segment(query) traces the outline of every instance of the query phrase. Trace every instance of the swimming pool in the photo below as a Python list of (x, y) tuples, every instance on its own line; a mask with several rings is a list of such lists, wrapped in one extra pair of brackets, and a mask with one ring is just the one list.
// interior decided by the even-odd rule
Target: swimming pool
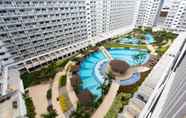
[[(98, 74), (101, 70), (100, 70), (95, 67), (99, 64), (102, 64), (104, 67), (104, 63), (108, 63), (108, 61), (106, 57), (99, 51), (92, 53), (87, 57), (86, 57), (80, 65), (79, 75), (82, 82), (82, 86), (81, 86), (83, 90), (87, 89), (94, 95), (99, 97), (100, 95), (101, 97), (101, 89), (99, 89), (100, 85), (104, 82), (102, 80), (101, 82), (99, 76), (97, 76), (96, 72), (96, 70)], [(130, 65), (136, 65), (146, 63), (150, 56), (145, 50), (134, 49), (118, 48), (110, 48), (112, 49), (108, 49), (108, 50), (114, 59), (124, 60), (125, 61)], [(131, 84), (139, 79), (139, 74), (135, 74), (132, 78), (125, 82), (121, 83), (122, 85)], [(140, 54), (142, 51), (144, 54), (143, 58), (135, 59), (134, 56)], [(99, 62), (103, 61), (103, 63), (101, 63)]]
[(119, 39), (119, 43), (122, 44), (139, 44), (140, 41), (137, 39), (132, 37), (130, 38), (123, 38)]
[[(120, 44), (139, 44), (140, 42), (140, 40), (136, 38), (133, 37), (129, 38), (125, 38), (127, 37), (123, 38), (120, 38), (119, 41)], [(151, 44), (155, 42), (153, 35), (151, 33), (147, 33), (146, 35), (145, 33), (145, 39), (149, 45), (150, 44)]]
[(148, 44), (154, 43), (155, 41), (153, 36), (149, 33), (148, 32), (145, 36), (145, 40), (146, 40)]

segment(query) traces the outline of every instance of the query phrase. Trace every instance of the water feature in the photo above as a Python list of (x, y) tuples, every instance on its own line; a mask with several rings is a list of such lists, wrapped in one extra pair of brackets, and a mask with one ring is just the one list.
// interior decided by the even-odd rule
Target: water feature
[(125, 38), (127, 37), (119, 39), (119, 43), (122, 44), (139, 44), (140, 41), (137, 39), (132, 37), (130, 38)]
[(149, 33), (148, 32), (145, 36), (145, 40), (146, 40), (148, 44), (151, 44), (155, 42), (154, 37)]
[[(82, 88), (83, 90), (87, 89), (93, 94), (98, 97), (101, 96), (101, 89), (99, 88), (102, 83), (103, 83), (102, 79), (104, 76), (101, 72), (106, 66), (105, 67), (105, 63), (108, 63), (108, 61), (106, 57), (99, 51), (92, 53), (87, 57), (86, 57), (80, 65), (80, 70), (79, 72), (80, 78), (82, 82)], [(124, 60), (125, 61), (130, 65), (136, 65), (146, 63), (149, 58), (150, 55), (144, 50), (135, 49), (117, 48), (110, 48), (112, 49), (108, 49), (109, 53), (111, 54), (114, 59)], [(139, 78), (139, 74), (135, 74), (129, 80), (125, 82), (121, 82), (122, 85), (127, 85), (134, 84)], [(143, 52), (144, 56), (141, 58), (134, 58), (135, 56), (141, 54), (139, 53)]]

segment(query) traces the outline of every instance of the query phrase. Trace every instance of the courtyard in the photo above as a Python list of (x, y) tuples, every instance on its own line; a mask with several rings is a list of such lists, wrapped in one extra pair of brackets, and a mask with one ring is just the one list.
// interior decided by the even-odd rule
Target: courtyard
[[(147, 76), (150, 71), (157, 62), (160, 57), (164, 54), (171, 44), (176, 36), (171, 33), (163, 31), (157, 31), (153, 32), (152, 29), (148, 28), (144, 29), (138, 28), (133, 30), (133, 32), (116, 37), (115, 37), (109, 41), (104, 41), (97, 44), (96, 46), (90, 47), (76, 55), (72, 57), (67, 60), (59, 61), (51, 64), (43, 69), (24, 74), (22, 77), (24, 84), (27, 87), (31, 86), (32, 89), (29, 89), (29, 94), (32, 98), (35, 109), (37, 116), (44, 112), (47, 113), (47, 101), (46, 96), (48, 85), (44, 86), (40, 88), (32, 88), (32, 86), (36, 84), (40, 84), (41, 82), (50, 80), (49, 78), (53, 78), (52, 81), (56, 88), (52, 90), (52, 109), (60, 116), (64, 115), (65, 116), (76, 118), (80, 117), (83, 118), (91, 117), (91, 116), (96, 118), (98, 114), (102, 113), (104, 117), (109, 118), (116, 117), (119, 112), (127, 105), (130, 99)], [(120, 80), (116, 80), (115, 78), (124, 78), (125, 74), (123, 77), (116, 77), (113, 72), (108, 71), (108, 65), (111, 60), (120, 60), (125, 62), (134, 70), (131, 74), (124, 79)], [(64, 89), (60, 89), (61, 87), (59, 85), (60, 77), (55, 76), (59, 71), (63, 71), (63, 80), (65, 80), (63, 87)], [(39, 101), (35, 94), (36, 90), (40, 90), (41, 94), (40, 95), (43, 101)], [(38, 78), (36, 82), (32, 81), (36, 78)], [(44, 80), (44, 77), (48, 78), (49, 80)], [(83, 96), (88, 99), (84, 100)], [(62, 90), (62, 94), (58, 91)], [(28, 84), (28, 80), (31, 84)], [(39, 112), (38, 107), (40, 110)]]

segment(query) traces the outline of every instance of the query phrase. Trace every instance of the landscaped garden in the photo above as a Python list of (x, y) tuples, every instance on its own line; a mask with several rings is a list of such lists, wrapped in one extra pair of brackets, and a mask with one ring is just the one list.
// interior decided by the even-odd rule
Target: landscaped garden
[[(172, 33), (164, 31), (157, 31), (153, 32), (151, 28), (137, 28), (128, 34), (122, 35), (118, 37), (115, 37), (109, 41), (105, 41), (101, 43), (97, 44), (97, 46), (88, 49), (82, 52), (78, 55), (69, 59), (63, 60), (58, 61), (48, 65), (39, 70), (34, 71), (30, 73), (27, 72), (21, 75), (25, 88), (38, 84), (42, 83), (44, 81), (52, 80), (56, 74), (58, 72), (63, 69), (70, 59), (76, 65), (70, 66), (70, 72), (72, 76), (70, 78), (71, 85), (76, 94), (79, 101), (77, 105), (77, 109), (71, 113), (70, 117), (75, 118), (87, 118), (94, 114), (96, 110), (97, 110), (107, 94), (111, 85), (113, 81), (117, 81), (120, 86), (117, 94), (114, 100), (110, 109), (104, 118), (113, 118), (117, 117), (117, 114), (122, 111), (125, 105), (127, 105), (130, 99), (137, 90), (144, 80), (152, 68), (157, 62), (160, 57), (164, 54), (171, 44), (176, 37), (176, 35)], [(133, 73), (129, 79), (118, 79), (117, 74), (113, 73), (112, 71), (108, 71), (108, 67), (111, 64), (109, 59), (99, 50), (99, 46), (103, 46), (107, 49), (108, 53), (112, 56), (113, 60), (119, 60), (124, 62), (122, 67), (127, 67), (126, 72), (128, 68), (139, 66), (147, 66), (150, 70), (142, 73)], [(59, 90), (62, 91), (59, 97), (59, 101), (62, 112), (66, 112), (70, 111), (73, 106), (69, 98), (68, 92), (65, 87), (67, 83), (67, 75), (64, 75), (59, 78)], [(50, 88), (47, 93), (47, 99), (51, 100), (52, 96), (52, 92)], [(148, 45), (152, 46), (155, 51), (158, 55), (153, 55), (151, 50), (149, 49)], [(118, 68), (113, 68), (116, 70), (123, 76), (123, 74), (127, 74), (123, 70), (119, 70), (119, 65)], [(56, 111), (52, 109), (48, 114), (42, 116), (49, 115), (58, 116), (54, 112)]]

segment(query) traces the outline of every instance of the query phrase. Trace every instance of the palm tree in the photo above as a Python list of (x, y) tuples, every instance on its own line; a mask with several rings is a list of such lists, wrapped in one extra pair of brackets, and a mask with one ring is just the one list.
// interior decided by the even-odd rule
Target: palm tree
[(137, 64), (141, 64), (145, 56), (145, 53), (144, 52), (140, 52), (136, 55), (135, 55), (132, 57), (133, 59), (136, 63)]
[(89, 118), (90, 116), (90, 114), (89, 113), (85, 111), (85, 107), (84, 107), (80, 104), (78, 104), (76, 111), (73, 112), (70, 116), (70, 118)]
[(114, 77), (111, 72), (108, 72), (107, 75), (107, 77), (105, 77), (103, 84), (102, 84), (96, 89), (101, 89), (102, 96), (107, 94), (107, 93), (112, 82), (112, 79), (114, 79)]
[(44, 118), (56, 118), (57, 114), (55, 110), (52, 110), (46, 113), (47, 114), (42, 114), (41, 117)]

